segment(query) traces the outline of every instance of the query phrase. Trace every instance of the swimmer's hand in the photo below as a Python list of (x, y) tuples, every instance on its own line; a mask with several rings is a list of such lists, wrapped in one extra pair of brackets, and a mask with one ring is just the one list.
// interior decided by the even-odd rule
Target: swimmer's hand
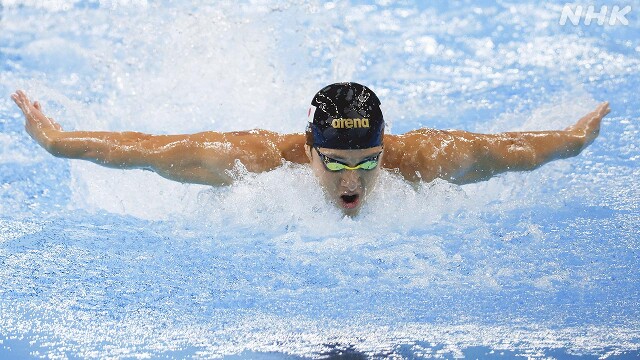
[(55, 139), (63, 130), (61, 126), (57, 122), (43, 114), (41, 106), (37, 101), (32, 103), (24, 92), (18, 89), (11, 97), (21, 110), (25, 116), (25, 128), (27, 132), (33, 139), (37, 141), (40, 146), (51, 152), (51, 146)]
[(585, 148), (592, 143), (599, 134), (601, 121), (603, 117), (607, 115), (610, 111), (609, 104), (608, 102), (600, 103), (597, 108), (584, 116), (574, 124), (566, 128), (565, 130), (575, 134), (583, 138), (584, 140), (581, 150)]

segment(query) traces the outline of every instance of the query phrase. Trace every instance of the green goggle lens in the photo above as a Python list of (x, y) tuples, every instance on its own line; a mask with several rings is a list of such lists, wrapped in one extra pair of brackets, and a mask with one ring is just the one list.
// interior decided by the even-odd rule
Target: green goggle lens
[(369, 160), (352, 167), (348, 166), (344, 164), (335, 162), (326, 162), (325, 165), (328, 170), (333, 171), (340, 171), (345, 169), (350, 170), (358, 170), (356, 169), (370, 170), (374, 169), (378, 164), (377, 160)]
[(354, 167), (351, 167), (345, 164), (331, 158), (323, 154), (316, 148), (315, 149), (320, 157), (324, 164), (327, 169), (331, 171), (352, 170), (356, 170), (360, 169), (365, 170), (371, 170), (377, 167), (380, 153), (358, 164)]

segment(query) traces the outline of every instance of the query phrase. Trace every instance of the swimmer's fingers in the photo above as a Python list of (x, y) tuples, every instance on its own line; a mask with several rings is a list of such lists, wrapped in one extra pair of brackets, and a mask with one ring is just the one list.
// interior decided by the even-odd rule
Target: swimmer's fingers
[(577, 133), (584, 138), (584, 143), (583, 148), (592, 143), (599, 135), (602, 118), (610, 112), (609, 103), (607, 102), (603, 102), (594, 110), (583, 117), (575, 124), (566, 129)]
[(34, 101), (36, 102), (33, 102), (33, 107), (40, 112), (43, 116), (41, 117), (40, 117), (43, 123), (42, 125), (44, 125), (48, 127), (52, 127), (56, 129), (56, 130), (60, 130), (61, 129), (60, 125), (56, 122), (50, 117), (44, 116), (43, 112), (42, 114), (42, 109), (41, 105), (38, 101)]
[(44, 147), (51, 135), (51, 131), (62, 131), (62, 127), (52, 119), (44, 115), (41, 110), (43, 108), (39, 102), (33, 102), (32, 104), (26, 94), (22, 91), (18, 90), (11, 97), (25, 115), (25, 130), (30, 136)]
[(21, 90), (17, 90), (11, 97), (18, 106), (22, 111), (27, 119), (28, 120), (31, 118), (35, 120), (43, 120), (47, 118), (43, 115), (42, 115), (40, 103), (36, 101), (31, 103), (27, 95)]
[(603, 102), (592, 112), (586, 116), (589, 119), (585, 123), (585, 129), (587, 133), (594, 132), (599, 132), (601, 122), (604, 117), (610, 112), (609, 103), (607, 102)]
[(29, 99), (23, 91), (19, 90), (11, 96), (14, 101), (20, 108), (23, 112), (27, 120), (35, 122), (39, 126), (51, 127), (55, 127), (56, 123), (52, 119), (45, 116), (42, 112), (42, 108), (41, 104), (37, 101), (31, 103)]
[(585, 131), (588, 133), (599, 130), (601, 121), (603, 117), (607, 115), (610, 111), (609, 104), (608, 102), (603, 102), (594, 110), (584, 116), (580, 119), (573, 125), (568, 127), (566, 130), (571, 131)]
[(34, 138), (34, 130), (41, 127), (41, 123), (35, 115), (34, 117), (34, 112), (38, 111), (30, 102), (26, 94), (22, 90), (17, 90), (11, 97), (24, 114), (25, 118), (25, 128), (30, 135)]
[(609, 101), (600, 104), (598, 108), (601, 118), (605, 116), (610, 113)]
[(30, 105), (29, 100), (25, 93), (21, 90), (17, 90), (16, 93), (12, 94), (11, 97), (12, 99), (25, 115), (27, 115), (31, 112), (30, 109)]
[[(56, 129), (57, 130), (62, 131), (62, 128), (60, 124), (56, 122), (53, 118), (45, 116), (44, 117), (43, 121), (45, 118), (47, 121), (47, 125), (48, 125)], [(42, 109), (41, 104), (37, 101), (36, 100), (33, 104), (33, 105), (36, 109), (42, 113)]]

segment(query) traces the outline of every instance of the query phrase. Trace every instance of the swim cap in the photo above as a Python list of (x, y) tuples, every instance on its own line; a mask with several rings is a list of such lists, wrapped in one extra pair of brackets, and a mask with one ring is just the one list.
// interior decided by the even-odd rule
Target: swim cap
[(329, 85), (319, 91), (314, 97), (311, 104), (316, 108), (310, 108), (309, 117), (313, 110), (313, 120), (308, 124), (306, 132), (308, 146), (336, 149), (364, 149), (382, 145), (384, 126), (384, 121), (380, 106), (380, 102), (375, 93), (365, 86), (351, 82), (346, 83), (338, 83)]

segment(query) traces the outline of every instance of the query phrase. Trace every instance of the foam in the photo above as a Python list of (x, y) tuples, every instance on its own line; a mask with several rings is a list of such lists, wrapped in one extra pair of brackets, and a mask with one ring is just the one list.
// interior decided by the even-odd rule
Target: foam
[(19, 238), (23, 236), (37, 233), (42, 230), (43, 226), (40, 224), (31, 222), (13, 221), (9, 221), (0, 219), (0, 243), (4, 242), (8, 242), (14, 239)]
[(21, 147), (20, 144), (15, 135), (8, 135), (0, 132), (0, 164), (16, 163), (21, 164), (32, 164), (43, 160), (41, 155), (39, 154), (35, 156)]

